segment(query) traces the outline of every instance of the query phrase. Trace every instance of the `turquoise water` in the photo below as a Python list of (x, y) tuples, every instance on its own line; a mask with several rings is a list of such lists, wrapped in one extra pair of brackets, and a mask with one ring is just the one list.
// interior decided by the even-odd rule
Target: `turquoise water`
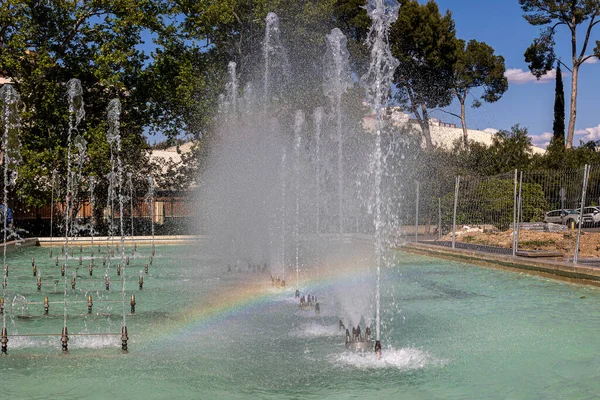
[[(157, 247), (157, 255), (140, 292), (137, 277), (150, 255), (149, 248), (141, 248), (128, 270), (128, 296), (136, 294), (136, 315), (127, 317), (130, 339), (128, 355), (120, 355), (119, 338), (71, 338), (69, 355), (61, 355), (59, 338), (10, 339), (8, 356), (0, 358), (0, 398), (68, 399), (123, 398), (142, 399), (255, 398), (286, 399), (304, 398), (457, 399), (592, 399), (600, 392), (599, 289), (553, 281), (547, 279), (402, 253), (397, 265), (383, 271), (383, 360), (377, 361), (372, 354), (362, 355), (345, 351), (343, 335), (337, 329), (339, 306), (332, 293), (347, 285), (343, 273), (309, 284), (306, 290), (319, 296), (322, 306), (321, 315), (299, 310), (291, 299), (293, 288), (282, 291), (263, 284), (270, 277), (251, 272), (229, 273), (215, 259), (195, 247)], [(88, 317), (86, 303), (68, 305), (81, 314), (68, 319), (69, 332), (119, 332), (121, 324), (121, 303), (100, 303), (101, 299), (121, 299), (120, 292), (105, 293), (102, 267), (97, 266), (90, 281), (85, 260), (79, 272), (76, 292), (67, 283), (70, 300), (81, 300), (90, 292), (94, 298), (94, 314)], [(60, 268), (55, 268), (47, 249), (33, 248), (9, 256), (9, 288), (19, 290), (30, 301), (40, 301), (31, 269), (31, 257), (35, 256), (44, 280), (44, 291), (54, 292), (53, 279), (60, 279)], [(14, 320), (8, 319), (9, 333), (59, 333), (62, 326), (62, 304), (52, 304), (49, 318), (42, 316), (43, 305), (30, 305), (23, 312), (19, 301), (15, 303)], [(113, 266), (110, 272), (114, 289), (121, 288)], [(50, 294), (50, 301), (62, 300), (62, 294)], [(243, 287), (252, 287), (252, 297)], [(56, 291), (62, 293), (62, 280)]]

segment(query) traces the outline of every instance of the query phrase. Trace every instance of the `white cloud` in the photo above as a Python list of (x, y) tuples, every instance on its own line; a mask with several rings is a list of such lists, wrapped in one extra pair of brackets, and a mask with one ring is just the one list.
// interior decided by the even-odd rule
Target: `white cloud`
[(583, 63), (586, 64), (595, 64), (599, 62), (599, 59), (597, 57), (593, 57), (588, 59)]
[(549, 132), (545, 132), (539, 135), (530, 135), (533, 145), (538, 147), (545, 148), (548, 146), (553, 136), (553, 133)]
[[(547, 83), (555, 80), (556, 74), (556, 70), (550, 70), (547, 74), (542, 76), (539, 80), (529, 71), (524, 71), (521, 69), (509, 69), (505, 71), (505, 76), (511, 84), (523, 84), (532, 82), (539, 83)], [(562, 76), (565, 76), (564, 72)]]
[(482, 131), (485, 132), (491, 135), (495, 135), (499, 130), (494, 128), (487, 128)]
[(597, 127), (586, 128), (581, 130), (576, 130), (575, 135), (579, 136), (582, 140), (586, 141), (595, 140), (600, 140), (600, 125), (599, 123)]

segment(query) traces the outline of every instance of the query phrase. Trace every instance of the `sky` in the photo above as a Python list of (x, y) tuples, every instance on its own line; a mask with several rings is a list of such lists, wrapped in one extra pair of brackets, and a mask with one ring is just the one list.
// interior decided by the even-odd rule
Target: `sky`
[[(505, 58), (509, 88), (500, 100), (491, 104), (485, 103), (478, 109), (467, 108), (467, 126), (471, 129), (488, 130), (492, 132), (502, 129), (508, 130), (517, 123), (528, 129), (534, 145), (545, 148), (552, 136), (555, 81), (554, 70), (539, 81), (530, 73), (523, 55), (525, 51), (539, 33), (539, 27), (531, 26), (523, 17), (523, 12), (517, 0), (436, 0), (442, 12), (451, 11), (456, 24), (457, 36), (466, 41), (473, 39), (485, 42), (494, 48), (497, 54)], [(600, 62), (593, 58), (596, 62), (583, 65), (580, 70), (576, 130), (574, 145), (579, 145), (580, 141), (600, 140)], [(565, 64), (570, 65), (570, 41), (564, 27), (559, 27), (556, 38), (557, 54)], [(568, 126), (571, 83), (571, 74), (563, 68), (563, 78), (565, 93), (566, 112), (565, 126)], [(435, 111), (430, 115), (447, 122), (460, 124), (460, 120), (446, 113)], [(592, 35), (587, 53), (592, 53), (596, 40), (600, 40), (600, 24)], [(461, 113), (457, 102), (445, 110), (456, 113)], [(153, 47), (150, 36), (144, 49), (150, 54)], [(151, 142), (163, 140), (162, 134), (148, 138)], [(418, 0), (423, 4), (428, 0)], [(578, 32), (582, 38), (584, 32)]]
[[(523, 55), (525, 51), (539, 32), (539, 27), (532, 26), (522, 17), (523, 13), (517, 0), (436, 0), (443, 13), (449, 8), (456, 23), (457, 36), (467, 41), (473, 39), (485, 42), (494, 48), (497, 54), (505, 57), (509, 89), (498, 102), (491, 104), (486, 103), (479, 109), (467, 109), (467, 126), (474, 129), (510, 129), (515, 123), (527, 128), (534, 144), (542, 147), (546, 146), (552, 135), (555, 82), (554, 73), (539, 82), (530, 73)], [(583, 65), (580, 69), (575, 145), (579, 145), (580, 140), (600, 140), (600, 61)], [(556, 37), (557, 55), (570, 67), (570, 40), (564, 27), (560, 27)], [(565, 125), (568, 126), (571, 83), (571, 74), (563, 68), (563, 78), (565, 91), (566, 115)], [(600, 25), (593, 32), (586, 55), (592, 53), (596, 40), (600, 40)], [(438, 111), (434, 116), (446, 122), (461, 123), (456, 118)], [(447, 109), (456, 112), (460, 109), (455, 104)], [(577, 32), (582, 38), (584, 32)]]

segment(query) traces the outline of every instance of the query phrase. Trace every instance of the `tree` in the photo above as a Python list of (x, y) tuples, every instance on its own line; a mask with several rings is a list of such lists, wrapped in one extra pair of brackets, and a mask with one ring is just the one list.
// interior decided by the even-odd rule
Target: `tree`
[(512, 127), (510, 131), (502, 130), (497, 133), (493, 138), (493, 142), (489, 149), (490, 151), (489, 156), (493, 161), (496, 173), (500, 173), (514, 171), (514, 169), (525, 169), (531, 163), (531, 154), (532, 144), (531, 139), (528, 135), (528, 130), (517, 125)]
[[(591, 55), (587, 53), (593, 29), (600, 23), (600, 0), (518, 0), (525, 14), (524, 18), (532, 25), (545, 27), (525, 52), (525, 59), (531, 71), (538, 79), (552, 69), (556, 60), (554, 36), (558, 27), (563, 25), (567, 27), (570, 33), (571, 60), (572, 66), (564, 65), (572, 74), (571, 96), (569, 122), (567, 133), (566, 149), (572, 148), (575, 129), (577, 104), (579, 70), (582, 64), (595, 57), (600, 58), (600, 41), (596, 41), (596, 47)], [(582, 43), (578, 43), (578, 28), (582, 24), (585, 28), (585, 36)]]
[[(22, 151), (24, 162), (21, 167), (17, 191), (26, 205), (39, 207), (48, 204), (50, 195), (50, 176), (55, 168), (64, 180), (67, 146), (65, 133), (68, 119), (66, 83), (70, 78), (77, 78), (82, 82), (86, 117), (78, 130), (88, 143), (87, 161), (84, 166), (84, 175), (97, 177), (97, 204), (101, 203), (106, 183), (104, 178), (108, 172), (106, 133), (106, 106), (111, 98), (120, 98), (123, 110), (121, 118), (122, 156), (124, 164), (141, 175), (148, 171), (144, 130), (151, 122), (152, 113), (165, 112), (170, 105), (154, 101), (155, 87), (163, 77), (155, 74), (151, 66), (153, 61), (141, 48), (144, 32), (171, 37), (174, 33), (165, 22), (170, 14), (169, 4), (162, 0), (110, 0), (67, 2), (29, 2), (10, 0), (0, 3), (0, 69), (3, 75), (11, 78), (22, 99)], [(88, 193), (83, 182), (78, 193)]]
[(423, 5), (416, 0), (402, 0), (398, 19), (392, 26), (390, 34), (391, 53), (401, 62), (395, 73), (394, 81), (397, 91), (395, 95), (397, 100), (414, 115), (420, 126), (428, 149), (433, 147), (429, 126), (429, 118), (428, 109), (448, 106), (452, 102), (453, 74), (453, 67), (457, 60), (457, 51), (459, 43), (456, 37), (455, 25), (449, 10), (442, 16), (436, 3), (432, 0)]
[[(498, 101), (508, 88), (508, 81), (504, 74), (506, 69), (503, 56), (494, 55), (494, 49), (485, 43), (472, 40), (465, 46), (463, 40), (458, 48), (458, 55), (456, 63), (454, 67), (454, 92), (461, 106), (461, 112), (460, 117), (463, 130), (463, 140), (466, 147), (468, 144), (468, 133), (465, 112), (465, 105), (467, 98), (475, 88), (483, 88), (482, 100), (490, 103)], [(481, 107), (481, 103), (477, 98), (473, 102), (473, 108)]]
[(553, 137), (549, 146), (549, 151), (559, 151), (564, 149), (565, 141), (565, 107), (564, 90), (562, 78), (562, 73), (560, 63), (557, 63), (556, 74), (555, 100), (554, 107)]

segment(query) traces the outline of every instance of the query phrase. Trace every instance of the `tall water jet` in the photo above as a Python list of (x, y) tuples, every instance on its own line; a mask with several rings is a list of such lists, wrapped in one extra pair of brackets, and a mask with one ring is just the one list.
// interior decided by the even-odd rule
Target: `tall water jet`
[[(118, 200), (119, 198), (119, 209), (120, 235), (121, 259), (120, 264), (122, 269), (121, 273), (122, 295), (122, 328), (126, 327), (125, 285), (126, 277), (126, 267), (124, 261), (125, 256), (124, 251), (123, 203), (124, 198), (123, 187), (123, 169), (120, 155), (121, 149), (120, 123), (121, 109), (121, 104), (119, 99), (112, 99), (109, 103), (107, 109), (107, 114), (108, 128), (106, 136), (111, 150), (111, 161), (113, 161), (113, 152), (116, 153), (116, 171), (112, 169), (111, 173), (116, 175), (117, 182), (119, 189)], [(115, 164), (111, 163), (111, 167)]]
[(281, 188), (281, 203), (280, 207), (281, 225), (281, 244), (280, 248), (281, 256), (281, 262), (282, 274), (285, 278), (286, 270), (286, 219), (287, 215), (286, 210), (286, 184), (287, 178), (286, 167), (287, 151), (285, 147), (286, 146), (282, 146), (281, 155), (282, 153), (281, 160), (280, 178)]
[(153, 253), (155, 248), (154, 241), (155, 237), (154, 220), (155, 212), (154, 208), (155, 204), (154, 200), (155, 192), (154, 185), (154, 181), (152, 176), (148, 176), (147, 180), (148, 184), (148, 190), (145, 197), (145, 202), (149, 205), (151, 217), (150, 218), (151, 224), (152, 246), (152, 251)]
[(57, 171), (55, 168), (52, 172), (51, 179), (51, 198), (50, 221), (50, 257), (52, 257), (53, 241), (53, 227), (54, 205), (54, 201), (57, 179)]
[[(80, 207), (81, 203), (77, 203), (79, 186), (82, 181), (83, 175), (83, 167), (86, 160), (87, 141), (83, 137), (82, 135), (78, 133), (73, 140), (73, 145), (76, 151), (76, 163), (77, 167), (76, 171), (72, 172), (72, 176), (71, 183), (72, 187), (71, 194), (71, 203), (74, 209), (74, 216), (78, 215), (75, 209), (75, 206)], [(74, 239), (84, 227), (76, 223), (76, 218), (71, 218), (71, 234)]]
[(316, 219), (315, 223), (317, 236), (321, 233), (320, 223), (321, 197), (321, 143), (322, 129), (324, 117), (324, 111), (323, 107), (318, 107), (314, 110), (313, 115), (315, 130), (315, 165), (316, 207)]
[(291, 77), (290, 66), (287, 52), (281, 41), (281, 35), (278, 16), (271, 11), (266, 17), (265, 38), (263, 45), (264, 67), (264, 94), (265, 109), (267, 109), (271, 100), (274, 96), (278, 95), (280, 91), (286, 87)]
[(131, 232), (131, 236), (132, 252), (136, 251), (135, 250), (134, 227), (134, 192), (132, 178), (132, 173), (128, 171), (127, 176), (129, 189), (130, 207), (130, 212)]
[(90, 215), (90, 234), (91, 238), (92, 256), (93, 256), (94, 243), (95, 229), (95, 221), (94, 217), (95, 203), (95, 179), (92, 175), (89, 179), (89, 193)]
[(326, 49), (324, 67), (324, 93), (330, 100), (336, 119), (337, 147), (338, 198), (338, 213), (339, 233), (341, 236), (344, 232), (344, 218), (343, 205), (344, 189), (343, 146), (343, 133), (341, 104), (343, 94), (354, 84), (351, 76), (349, 59), (350, 55), (347, 49), (347, 39), (340, 29), (334, 28), (330, 34), (326, 35)]
[(229, 107), (231, 112), (234, 117), (237, 116), (238, 106), (238, 96), (239, 86), (237, 74), (236, 70), (237, 64), (234, 62), (229, 62), (228, 67), (229, 82), (226, 85), (227, 102), (229, 103)]
[(299, 261), (300, 240), (299, 236), (300, 226), (300, 168), (301, 164), (300, 153), (302, 141), (301, 137), (305, 123), (305, 116), (303, 111), (297, 110), (295, 114), (294, 127), (294, 152), (295, 156), (294, 163), (295, 198), (295, 228), (294, 232), (295, 236), (295, 256), (296, 278), (296, 289), (299, 289), (299, 267), (300, 259)]
[(371, 60), (368, 71), (361, 79), (362, 83), (366, 90), (367, 97), (372, 105), (376, 115), (376, 131), (374, 157), (375, 158), (374, 203), (375, 248), (377, 272), (376, 279), (376, 341), (375, 350), (380, 357), (381, 351), (380, 333), (381, 329), (380, 313), (381, 285), (381, 270), (383, 258), (381, 199), (381, 185), (383, 170), (383, 156), (381, 146), (381, 136), (384, 125), (382, 109), (386, 106), (394, 73), (399, 63), (391, 53), (388, 37), (390, 26), (397, 20), (399, 5), (396, 0), (369, 0), (366, 7), (368, 15), (373, 21), (367, 39), (367, 43), (370, 48)]
[[(7, 246), (6, 246), (8, 226), (7, 227), (8, 209), (8, 188), (16, 183), (18, 172), (17, 168), (21, 161), (20, 148), (20, 139), (19, 137), (21, 124), (20, 117), (18, 110), (20, 101), (20, 96), (11, 85), (6, 84), (0, 90), (0, 104), (2, 108), (2, 116), (3, 134), (2, 139), (3, 161), (3, 175), (4, 179), (3, 192), (3, 268), (3, 299), (6, 299), (6, 292), (8, 272), (8, 267), (6, 263)], [(2, 312), (2, 331), (3, 341), (6, 334), (6, 312)], [(5, 343), (3, 343), (2, 352), (5, 352)]]
[(63, 331), (66, 332), (67, 326), (67, 299), (68, 269), (69, 248), (70, 224), (71, 202), (74, 197), (72, 192), (73, 188), (71, 168), (72, 159), (72, 137), (73, 133), (78, 133), (78, 127), (85, 115), (83, 96), (83, 90), (79, 80), (73, 78), (67, 82), (67, 93), (69, 116), (67, 136), (67, 180), (65, 198), (65, 236), (64, 285), (64, 292), (63, 296), (64, 300), (63, 306), (64, 318)]

